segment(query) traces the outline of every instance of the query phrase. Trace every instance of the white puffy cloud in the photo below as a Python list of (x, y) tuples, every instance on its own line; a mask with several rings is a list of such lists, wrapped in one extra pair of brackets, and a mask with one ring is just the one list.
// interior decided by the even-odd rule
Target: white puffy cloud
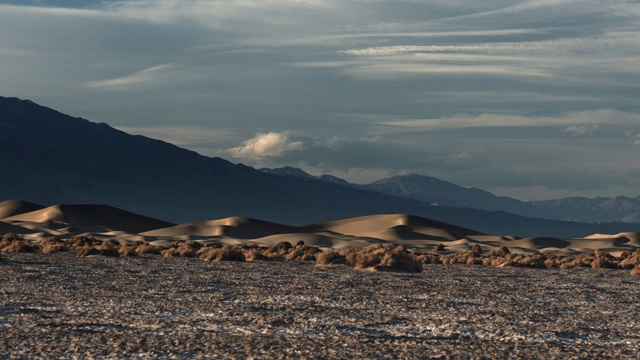
[(304, 147), (301, 141), (291, 141), (288, 133), (268, 132), (270, 133), (259, 133), (252, 138), (243, 142), (242, 146), (232, 148), (227, 151), (233, 157), (252, 161), (250, 160), (258, 161), (270, 157), (281, 157), (289, 152), (302, 150)]

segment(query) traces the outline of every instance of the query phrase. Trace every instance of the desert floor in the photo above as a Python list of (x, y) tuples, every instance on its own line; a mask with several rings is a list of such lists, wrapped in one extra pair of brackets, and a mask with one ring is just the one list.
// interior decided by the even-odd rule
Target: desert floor
[(0, 354), (5, 358), (426, 358), (637, 358), (640, 348), (640, 277), (630, 277), (627, 271), (604, 269), (542, 269), (461, 265), (425, 265), (423, 273), (369, 272), (344, 266), (316, 267), (313, 262), (292, 261), (206, 262), (188, 258), (134, 257), (113, 258), (98, 256), (78, 259), (74, 254), (4, 253), (0, 262)]

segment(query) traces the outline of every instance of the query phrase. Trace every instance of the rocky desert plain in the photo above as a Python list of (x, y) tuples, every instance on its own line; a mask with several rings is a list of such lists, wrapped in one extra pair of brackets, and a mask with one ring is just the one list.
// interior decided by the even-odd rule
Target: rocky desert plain
[(388, 358), (545, 358), (571, 359), (594, 358), (637, 358), (640, 350), (640, 233), (596, 234), (579, 239), (533, 238), (489, 234), (405, 214), (376, 215), (301, 226), (290, 226), (242, 217), (173, 224), (103, 205), (62, 205), (49, 207), (13, 200), (0, 202), (0, 285), (0, 355), (10, 359), (53, 358)]

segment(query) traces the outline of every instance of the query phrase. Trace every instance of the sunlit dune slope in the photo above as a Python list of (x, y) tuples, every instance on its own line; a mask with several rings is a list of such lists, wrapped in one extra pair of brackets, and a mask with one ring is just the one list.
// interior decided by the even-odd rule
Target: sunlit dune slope
[(46, 227), (52, 227), (58, 229), (70, 228), (69, 232), (76, 231), (95, 232), (99, 233), (111, 231), (120, 231), (130, 233), (138, 233), (162, 227), (167, 227), (174, 224), (140, 215), (105, 205), (57, 205), (30, 212), (19, 214), (3, 219), (3, 221), (20, 226), (36, 225)]

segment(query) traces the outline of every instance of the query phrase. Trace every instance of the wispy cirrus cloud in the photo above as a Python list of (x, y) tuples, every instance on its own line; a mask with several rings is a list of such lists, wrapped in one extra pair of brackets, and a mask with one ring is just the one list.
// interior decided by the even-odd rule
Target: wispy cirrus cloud
[(579, 135), (598, 129), (599, 125), (625, 125), (632, 126), (640, 123), (640, 114), (609, 109), (602, 109), (588, 111), (570, 112), (556, 116), (519, 116), (498, 114), (465, 115), (463, 114), (444, 118), (422, 119), (410, 119), (380, 122), (381, 125), (396, 127), (419, 128), (426, 130), (430, 129), (492, 127), (535, 127), (558, 126), (566, 126), (565, 131), (571, 133)]
[(128, 75), (111, 79), (92, 81), (85, 83), (84, 86), (98, 89), (120, 91), (134, 90), (143, 86), (147, 86), (161, 81), (168, 71), (176, 69), (178, 67), (170, 63), (147, 68)]

